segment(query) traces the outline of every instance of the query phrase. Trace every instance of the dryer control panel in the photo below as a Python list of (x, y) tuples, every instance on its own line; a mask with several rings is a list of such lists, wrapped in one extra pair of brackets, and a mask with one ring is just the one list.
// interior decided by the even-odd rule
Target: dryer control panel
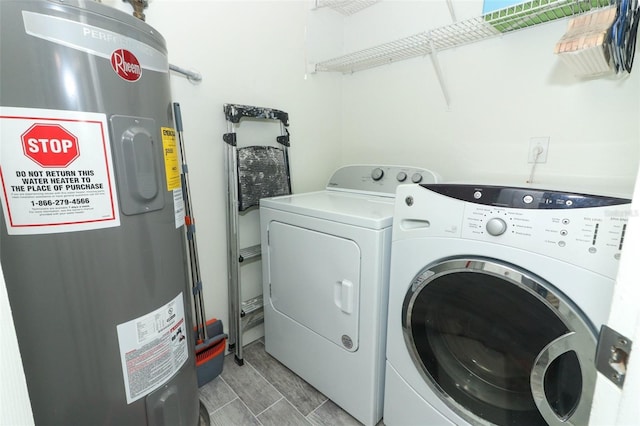
[(483, 187), (469, 185), (437, 184), (433, 185), (420, 185), (430, 191), (419, 191), (421, 204), (440, 211), (432, 215), (427, 211), (426, 216), (430, 216), (429, 236), (441, 235), (489, 242), (550, 256), (608, 275), (609, 271), (615, 274), (623, 245), (629, 216), (631, 212), (631, 199), (523, 188)]
[(331, 177), (326, 187), (327, 190), (332, 190), (365, 193), (370, 193), (381, 196), (394, 197), (398, 185), (409, 183), (423, 183), (430, 184), (437, 183), (441, 180), (440, 176), (436, 173), (426, 169), (408, 166), (376, 165), (349, 165), (336, 170)]

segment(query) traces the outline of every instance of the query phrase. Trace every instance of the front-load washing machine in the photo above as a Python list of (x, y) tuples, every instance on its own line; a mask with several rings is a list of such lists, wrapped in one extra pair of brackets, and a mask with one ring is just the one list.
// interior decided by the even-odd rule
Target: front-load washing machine
[(403, 185), (398, 188), (394, 217), (390, 284), (384, 418), (386, 425), (586, 425), (588, 421), (596, 376), (594, 360), (598, 330), (607, 318), (631, 200), (536, 189), (465, 185), (436, 184), (432, 185)]
[(393, 200), (398, 183), (414, 181), (437, 182), (437, 175), (427, 170), (410, 167), (353, 165), (338, 169), (329, 180), (326, 190), (265, 199), (260, 204), (266, 351), (364, 424), (375, 425), (382, 416), (388, 287)]

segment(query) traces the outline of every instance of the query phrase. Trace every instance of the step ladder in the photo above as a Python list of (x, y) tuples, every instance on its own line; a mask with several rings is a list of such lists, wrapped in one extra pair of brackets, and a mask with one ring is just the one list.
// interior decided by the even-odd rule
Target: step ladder
[[(240, 248), (240, 240), (239, 217), (241, 213), (258, 206), (261, 198), (291, 194), (291, 186), (288, 151), (290, 145), (288, 113), (276, 109), (234, 104), (224, 104), (223, 108), (227, 124), (227, 132), (223, 136), (226, 153), (225, 158), (225, 170), (227, 178), (227, 232), (228, 254), (229, 328), (229, 351), (234, 353), (236, 363), (243, 366), (243, 332), (263, 323), (263, 295), (244, 300), (242, 294), (241, 266), (247, 261), (261, 256), (261, 244)], [(252, 145), (239, 147), (237, 134), (238, 128), (243, 120), (268, 123), (279, 122), (281, 134), (275, 138), (276, 144)]]

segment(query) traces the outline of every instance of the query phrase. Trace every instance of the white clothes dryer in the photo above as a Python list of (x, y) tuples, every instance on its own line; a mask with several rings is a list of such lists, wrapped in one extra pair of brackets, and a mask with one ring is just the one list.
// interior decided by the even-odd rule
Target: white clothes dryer
[(394, 217), (390, 284), (384, 421), (387, 426), (408, 425), (587, 425), (596, 377), (594, 362), (598, 330), (607, 318), (631, 201), (618, 198), (533, 189), (466, 185), (437, 184), (433, 185), (403, 185), (398, 188)]
[(260, 205), (266, 351), (364, 424), (375, 425), (382, 416), (389, 270), (393, 200), (398, 184), (409, 181), (437, 182), (436, 173), (412, 167), (353, 165), (336, 170), (324, 191), (262, 199)]

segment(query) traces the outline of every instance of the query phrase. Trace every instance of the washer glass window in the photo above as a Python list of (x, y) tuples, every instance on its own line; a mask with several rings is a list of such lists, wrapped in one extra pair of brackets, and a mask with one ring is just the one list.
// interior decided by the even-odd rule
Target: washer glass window
[[(457, 413), (474, 423), (546, 425), (532, 393), (531, 376), (538, 357), (554, 340), (572, 333), (574, 327), (558, 314), (558, 308), (566, 305), (554, 294), (535, 283), (515, 269), (507, 268), (492, 262), (465, 259), (445, 262), (422, 271), (416, 278), (405, 300), (403, 311), (403, 322), (405, 337), (413, 359), (425, 379)], [(574, 350), (569, 350), (552, 360), (544, 372), (543, 396), (554, 415), (561, 421), (571, 417), (583, 396), (583, 384), (580, 360)]]

